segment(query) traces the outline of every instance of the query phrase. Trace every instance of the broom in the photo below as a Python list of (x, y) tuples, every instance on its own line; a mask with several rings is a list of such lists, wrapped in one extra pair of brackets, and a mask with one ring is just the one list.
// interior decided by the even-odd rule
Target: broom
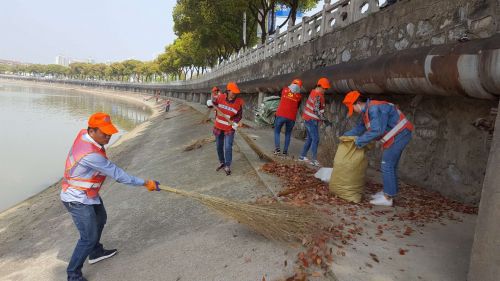
[[(275, 162), (275, 161), (272, 157), (268, 155), (258, 147), (258, 145), (246, 134), (243, 131), (239, 130), (239, 133), (245, 141), (250, 147), (256, 153), (260, 159), (270, 162)], [(224, 115), (217, 107), (214, 107), (217, 113), (227, 121), (228, 121), (231, 126), (235, 125), (236, 123), (232, 121), (225, 117), (225, 113)]]
[(209, 122), (210, 120), (209, 116), (210, 116), (211, 111), (212, 111), (210, 107), (205, 114), (204, 113), (203, 117), (199, 123), (199, 124), (203, 124)]
[(288, 204), (278, 203), (273, 204), (253, 203), (248, 203), (237, 201), (233, 201), (222, 198), (207, 195), (194, 192), (175, 189), (161, 184), (159, 188), (164, 191), (173, 193), (196, 200), (208, 207), (224, 215), (236, 220), (240, 223), (246, 225), (271, 240), (288, 242), (295, 241), (301, 241), (305, 238), (311, 237), (315, 232), (316, 234), (321, 227), (327, 223), (326, 217), (311, 208), (302, 208)]

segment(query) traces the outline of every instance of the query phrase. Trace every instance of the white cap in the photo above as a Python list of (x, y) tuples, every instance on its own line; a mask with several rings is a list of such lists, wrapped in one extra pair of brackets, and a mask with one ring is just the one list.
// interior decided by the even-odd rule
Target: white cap
[(288, 87), (292, 93), (300, 93), (300, 88), (299, 86), (295, 84), (292, 84), (288, 86)]

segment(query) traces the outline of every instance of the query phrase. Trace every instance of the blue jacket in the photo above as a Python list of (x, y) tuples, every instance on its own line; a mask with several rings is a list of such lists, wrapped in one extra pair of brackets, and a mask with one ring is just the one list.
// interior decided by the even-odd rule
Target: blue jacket
[(369, 114), (371, 130), (368, 131), (365, 126), (362, 116), (366, 111), (370, 102), (370, 99), (368, 99), (365, 107), (358, 121), (358, 124), (352, 129), (344, 134), (346, 136), (359, 136), (354, 143), (360, 148), (365, 146), (372, 141), (382, 136), (396, 126), (399, 121), (399, 114), (395, 106), (390, 104), (374, 105), (369, 107), (368, 116)]

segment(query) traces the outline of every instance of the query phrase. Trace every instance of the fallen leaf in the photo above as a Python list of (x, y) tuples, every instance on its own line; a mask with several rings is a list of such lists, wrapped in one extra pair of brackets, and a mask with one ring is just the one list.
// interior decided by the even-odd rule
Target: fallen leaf
[(374, 261), (378, 263), (379, 263), (379, 260), (376, 254), (371, 253), (369, 254)]
[(321, 277), (324, 275), (320, 272), (316, 271), (312, 273), (311, 276), (314, 277)]

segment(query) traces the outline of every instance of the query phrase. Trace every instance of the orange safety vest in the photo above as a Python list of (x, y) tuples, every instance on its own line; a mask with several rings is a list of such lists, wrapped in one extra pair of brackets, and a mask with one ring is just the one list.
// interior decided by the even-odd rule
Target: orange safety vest
[(231, 120), (236, 115), (243, 105), (244, 103), (242, 99), (238, 98), (235, 99), (234, 103), (229, 103), (226, 98), (226, 94), (220, 94), (216, 100), (217, 106), (221, 113), (217, 112), (215, 120), (215, 127), (223, 131), (227, 131), (232, 130), (230, 123), (226, 120)]
[(64, 176), (62, 182), (62, 190), (65, 192), (69, 188), (85, 191), (87, 197), (92, 198), (99, 196), (99, 191), (106, 178), (106, 176), (97, 171), (89, 178), (83, 178), (71, 177), (71, 171), (79, 162), (86, 155), (93, 153), (98, 153), (107, 159), (106, 153), (94, 144), (83, 139), (83, 135), (87, 133), (87, 129), (82, 129), (77, 136), (75, 140), (66, 160)]
[(380, 105), (387, 104), (393, 106), (397, 111), (399, 115), (399, 120), (397, 124), (390, 130), (378, 139), (382, 144), (383, 148), (386, 149), (390, 147), (393, 144), (395, 136), (401, 132), (405, 129), (412, 131), (414, 130), (414, 126), (397, 107), (397, 106), (391, 103), (384, 101), (370, 100), (368, 104), (365, 112), (363, 116), (363, 120), (366, 128), (368, 131), (371, 130), (370, 119), (368, 112), (370, 107)]
[(320, 117), (315, 114), (314, 109), (316, 100), (316, 96), (320, 98), (320, 113), (323, 113), (325, 104), (324, 94), (314, 89), (313, 89), (310, 94), (307, 100), (303, 111), (302, 118), (307, 121), (310, 120), (320, 120)]

